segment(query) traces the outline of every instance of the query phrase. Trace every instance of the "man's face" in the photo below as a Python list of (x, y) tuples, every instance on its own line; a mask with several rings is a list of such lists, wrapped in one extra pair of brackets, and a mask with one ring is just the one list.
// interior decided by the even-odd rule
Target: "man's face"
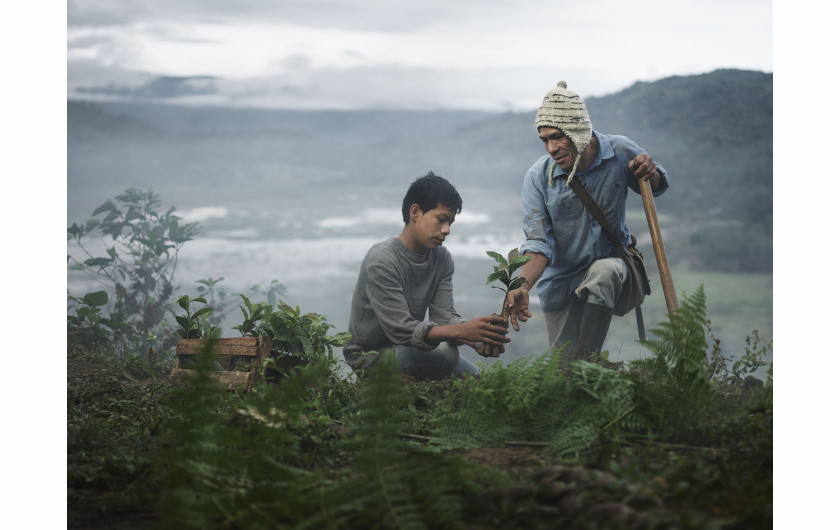
[(414, 224), (412, 232), (412, 249), (417, 252), (422, 252), (426, 250), (433, 249), (443, 244), (446, 237), (450, 232), (450, 227), (454, 223), (456, 212), (450, 208), (439, 205), (435, 208), (422, 213), (418, 205), (413, 205), (411, 213)]
[(568, 172), (572, 169), (576, 155), (576, 151), (574, 145), (568, 137), (559, 129), (547, 127), (540, 127), (538, 130), (539, 137), (542, 141), (547, 152), (560, 168)]

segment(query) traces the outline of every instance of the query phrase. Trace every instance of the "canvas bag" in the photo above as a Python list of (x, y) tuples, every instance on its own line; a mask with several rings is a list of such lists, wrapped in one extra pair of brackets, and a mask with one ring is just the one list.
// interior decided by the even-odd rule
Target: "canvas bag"
[(613, 314), (623, 316), (632, 310), (636, 309), (637, 325), (640, 339), (645, 339), (643, 317), (641, 311), (641, 306), (646, 296), (651, 294), (650, 283), (643, 257), (641, 253), (636, 247), (636, 238), (631, 233), (631, 243), (626, 248), (610, 230), (602, 211), (577, 179), (572, 178), (569, 184), (604, 230), (613, 246), (615, 254), (625, 262), (629, 273), (629, 281), (624, 287), (615, 303)]

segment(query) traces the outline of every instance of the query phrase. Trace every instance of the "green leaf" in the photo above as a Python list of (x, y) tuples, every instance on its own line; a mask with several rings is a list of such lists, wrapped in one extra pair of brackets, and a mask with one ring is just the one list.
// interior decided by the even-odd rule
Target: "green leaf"
[(98, 291), (96, 292), (84, 294), (83, 301), (87, 306), (96, 307), (106, 305), (109, 299), (108, 294), (104, 291)]
[(188, 311), (189, 311), (189, 297), (188, 295), (184, 295), (176, 300), (176, 302), (179, 306)]
[(96, 315), (97, 314), (88, 307), (82, 307), (77, 310), (77, 315), (79, 319), (93, 321)]
[(68, 239), (75, 237), (80, 237), (84, 234), (82, 227), (74, 223), (67, 230), (68, 235)]
[(208, 315), (214, 311), (214, 308), (210, 307), (205, 307), (196, 311), (194, 315), (194, 319), (200, 318), (201, 317), (205, 315)]
[(516, 259), (520, 256), (518, 248), (513, 248), (508, 254), (508, 262), (512, 263)]
[(85, 226), (83, 232), (86, 233), (90, 233), (98, 227), (100, 226), (101, 222), (97, 219), (89, 219), (85, 224)]
[(520, 268), (533, 258), (529, 256), (519, 256), (512, 262), (508, 268), (509, 272), (512, 273)]
[(115, 261), (111, 258), (92, 258), (85, 260), (84, 265), (91, 267), (101, 267), (99, 268), (105, 267), (113, 263)]
[(303, 336), (299, 337), (299, 338), (304, 348), (305, 353), (309, 355), (313, 355), (314, 353), (314, 348), (312, 342), (307, 338)]
[(492, 251), (486, 251), (486, 254), (494, 259), (501, 264), (505, 266), (507, 266), (507, 262), (504, 257), (500, 254), (496, 252)]
[(113, 212), (118, 211), (116, 207), (110, 199), (97, 208), (93, 212), (92, 216), (96, 216), (101, 213), (108, 212)]
[(513, 265), (519, 265), (519, 266), (523, 265), (528, 262), (533, 258), (530, 256), (520, 255), (522, 256), (518, 256), (512, 260), (510, 264)]
[(526, 279), (522, 277), (516, 277), (510, 284), (508, 288), (510, 291), (517, 289), (523, 285), (524, 283), (528, 283)]
[(487, 278), (486, 284), (489, 284), (497, 280), (500, 280), (507, 285), (507, 280), (508, 282), (509, 276), (507, 270), (504, 269), (493, 272)]

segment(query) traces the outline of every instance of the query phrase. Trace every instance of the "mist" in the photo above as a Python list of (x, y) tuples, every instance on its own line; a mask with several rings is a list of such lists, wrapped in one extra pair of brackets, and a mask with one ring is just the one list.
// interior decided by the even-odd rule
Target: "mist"
[[(400, 208), (404, 192), (413, 180), (431, 170), (453, 182), (465, 204), (445, 244), (456, 260), (455, 305), (466, 318), (499, 311), (501, 292), (484, 285), (493, 263), (484, 251), (506, 252), (522, 243), (520, 191), (525, 170), (544, 152), (533, 127), (533, 112), (443, 111), (287, 111), (68, 101), (68, 224), (85, 222), (96, 207), (128, 188), (151, 189), (184, 220), (198, 222), (202, 229), (199, 237), (183, 246), (175, 275), (182, 295), (195, 290), (199, 279), (224, 277), (220, 285), (232, 294), (276, 279), (286, 287), (284, 301), (305, 311), (323, 314), (338, 332), (346, 330), (352, 291), (363, 255), (373, 243), (398, 234), (402, 227)], [(772, 163), (746, 169), (732, 163), (727, 133), (750, 138), (752, 144), (738, 148), (772, 153), (772, 105), (765, 110), (749, 83), (769, 84), (772, 102), (772, 75), (722, 70), (712, 74), (637, 84), (618, 95), (586, 101), (597, 131), (631, 136), (666, 167), (673, 187), (656, 202), (677, 291), (691, 294), (703, 283), (713, 332), (730, 355), (741, 353), (744, 337), (756, 328), (763, 338), (772, 339), (772, 222)], [(658, 114), (648, 113), (648, 124), (639, 125), (640, 95), (654, 97), (670, 83), (694, 87), (686, 96), (697, 108), (709, 103), (703, 87), (722, 78), (743, 85), (753, 107), (749, 135), (719, 123), (698, 122), (692, 115), (681, 121), (664, 109), (669, 128), (657, 124)], [(639, 196), (632, 195), (628, 203), (628, 224), (637, 235), (648, 264), (654, 292), (643, 305), (648, 330), (664, 320), (666, 311)], [(636, 342), (635, 320), (630, 316), (615, 319), (604, 346), (614, 360), (634, 359), (646, 353)], [(514, 337), (502, 362), (545, 351), (549, 345), (540, 313)], [(700, 137), (718, 143), (716, 161), (699, 172), (693, 161)], [(750, 191), (722, 200), (712, 194), (713, 178), (734, 178)], [(77, 273), (69, 272), (68, 289), (77, 296), (94, 287)], [(236, 312), (222, 336), (235, 336)], [(750, 234), (750, 247), (737, 239), (738, 234)], [(682, 112), (691, 113), (692, 105), (676, 101)]]

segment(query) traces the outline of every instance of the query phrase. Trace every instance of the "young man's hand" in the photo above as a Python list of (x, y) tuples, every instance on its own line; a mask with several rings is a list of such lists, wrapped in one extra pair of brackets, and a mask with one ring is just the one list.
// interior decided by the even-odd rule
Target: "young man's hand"
[(501, 353), (505, 351), (504, 344), (511, 341), (507, 336), (508, 330), (506, 320), (500, 316), (492, 315), (476, 317), (469, 321), (455, 324), (434, 326), (430, 328), (426, 336), (426, 341), (432, 343), (441, 342), (445, 340), (453, 340), (461, 344), (468, 344), (481, 353), (481, 351), (487, 352), (486, 347), (476, 347), (476, 343), (482, 343), (495, 348)]
[(489, 344), (478, 342), (480, 343), (472, 343), (470, 344), (475, 350), (478, 354), (484, 357), (499, 357), (501, 353), (505, 351), (504, 345), (498, 346), (494, 346)]
[(459, 324), (461, 327), (460, 334), (462, 339), (473, 342), (479, 342), (488, 345), (501, 347), (501, 352), (504, 352), (504, 344), (511, 340), (506, 336), (508, 332), (506, 319), (500, 316), (491, 315), (476, 317), (469, 321)]
[(504, 308), (502, 316), (507, 322), (508, 318), (515, 332), (520, 330), (519, 322), (526, 322), (532, 315), (529, 310), (529, 292), (525, 288), (521, 287), (507, 293), (504, 304)]

